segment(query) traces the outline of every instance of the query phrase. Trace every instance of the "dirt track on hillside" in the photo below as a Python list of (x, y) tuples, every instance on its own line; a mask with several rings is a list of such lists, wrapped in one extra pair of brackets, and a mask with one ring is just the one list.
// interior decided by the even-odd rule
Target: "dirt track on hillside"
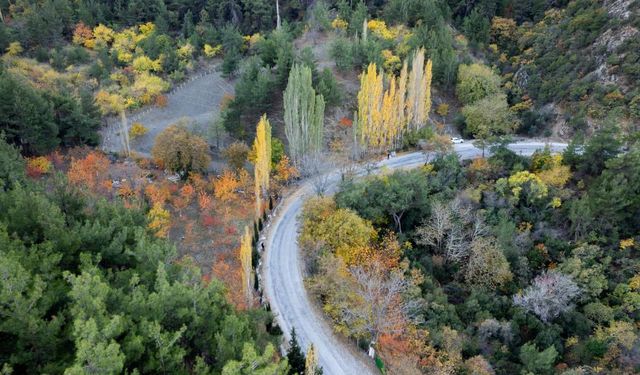
[[(196, 73), (187, 80), (175, 86), (167, 95), (168, 103), (164, 108), (153, 106), (129, 115), (128, 120), (129, 127), (135, 122), (141, 123), (148, 129), (148, 133), (141, 137), (130, 142), (132, 151), (145, 156), (149, 156), (156, 136), (168, 126), (184, 118), (193, 123), (196, 132), (206, 136), (208, 125), (215, 119), (219, 112), (219, 105), (224, 95), (234, 93), (233, 83), (223, 78), (220, 72), (213, 67)], [(102, 149), (107, 152), (121, 152), (123, 148), (120, 132), (120, 123), (118, 118), (107, 118), (107, 125), (101, 131), (102, 139)]]

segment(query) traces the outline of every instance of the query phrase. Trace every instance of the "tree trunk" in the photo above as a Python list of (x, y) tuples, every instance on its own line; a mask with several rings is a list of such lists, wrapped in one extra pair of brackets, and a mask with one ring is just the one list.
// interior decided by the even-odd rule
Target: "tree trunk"
[(276, 0), (276, 13), (277, 17), (276, 28), (278, 31), (281, 27), (281, 21), (279, 9), (279, 2), (280, 1)]
[(394, 221), (397, 229), (400, 234), (402, 233), (401, 220), (403, 213), (397, 214), (394, 213), (393, 216)]
[(124, 149), (125, 152), (127, 157), (129, 157), (131, 153), (130, 146), (128, 130), (126, 114), (125, 110), (120, 111), (121, 123), (121, 130), (122, 138)]

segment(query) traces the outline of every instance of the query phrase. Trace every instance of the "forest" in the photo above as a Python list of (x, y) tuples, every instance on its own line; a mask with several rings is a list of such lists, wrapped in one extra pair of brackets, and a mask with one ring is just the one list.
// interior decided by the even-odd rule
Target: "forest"
[[(141, 373), (318, 375), (323, 373), (446, 374), (632, 374), (640, 371), (640, 1), (555, 0), (316, 0), (0, 0), (0, 374), (100, 374)], [(274, 242), (289, 222), (299, 229), (283, 243), (292, 258), (272, 259)], [(276, 278), (289, 259), (301, 262), (299, 274)], [(327, 332), (309, 328), (316, 319), (326, 322)], [(291, 295), (305, 295), (304, 312)], [(344, 363), (331, 363), (334, 353), (345, 356)]]
[(454, 153), (440, 155), (421, 168), (362, 178), (344, 178), (335, 197), (318, 197), (307, 201), (303, 211), (300, 238), (309, 274), (308, 285), (339, 332), (360, 342), (376, 341), (387, 367), (395, 373), (546, 374), (582, 374), (594, 367), (605, 373), (633, 373), (638, 370), (637, 343), (638, 283), (636, 239), (640, 212), (638, 150), (622, 155), (612, 152), (598, 169), (591, 168), (615, 141), (610, 134), (597, 134), (579, 156), (571, 145), (563, 155), (552, 155), (548, 149), (535, 153), (531, 159), (519, 156), (502, 145), (495, 146), (490, 157), (461, 162)]

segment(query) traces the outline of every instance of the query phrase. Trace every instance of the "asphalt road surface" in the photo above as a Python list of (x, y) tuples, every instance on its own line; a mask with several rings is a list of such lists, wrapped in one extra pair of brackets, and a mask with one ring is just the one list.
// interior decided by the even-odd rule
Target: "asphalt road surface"
[[(319, 357), (319, 364), (323, 367), (325, 375), (363, 375), (376, 373), (371, 360), (353, 346), (338, 338), (320, 311), (314, 307), (305, 289), (302, 271), (303, 264), (297, 242), (298, 226), (298, 218), (305, 200), (315, 194), (311, 183), (307, 182), (283, 201), (270, 228), (265, 244), (265, 258), (262, 271), (266, 295), (278, 322), (288, 341), (291, 329), (295, 327), (299, 342), (304, 352), (312, 342)], [(416, 167), (425, 163), (425, 155), (419, 151), (383, 160), (377, 164), (392, 169)], [(536, 150), (544, 148), (546, 143), (529, 141), (510, 144), (509, 148), (521, 155), (529, 156)], [(453, 147), (462, 159), (470, 159), (481, 155), (482, 151), (468, 142)], [(329, 174), (329, 192), (335, 191), (340, 177), (340, 172), (334, 171)], [(548, 143), (553, 152), (561, 152), (567, 144), (555, 143)]]

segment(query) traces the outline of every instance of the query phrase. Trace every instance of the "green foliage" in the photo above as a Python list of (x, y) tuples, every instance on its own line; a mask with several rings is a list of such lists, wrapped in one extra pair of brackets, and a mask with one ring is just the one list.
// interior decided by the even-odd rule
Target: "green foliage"
[(337, 106), (341, 103), (343, 96), (342, 90), (339, 84), (336, 80), (332, 71), (328, 68), (324, 68), (320, 74), (317, 80), (316, 86), (316, 90), (318, 94), (322, 95), (328, 107), (332, 107)]
[(319, 30), (324, 31), (331, 29), (331, 22), (329, 19), (329, 7), (325, 1), (319, 1), (314, 4), (312, 12), (313, 20)]
[(640, 208), (640, 158), (640, 150), (636, 147), (629, 152), (608, 161), (605, 169), (602, 173), (590, 186), (587, 195), (583, 198), (587, 208), (591, 213), (590, 217), (594, 220), (592, 228), (597, 229), (599, 233), (605, 234), (615, 241), (617, 237), (626, 238), (634, 235), (640, 223), (640, 218), (635, 214)]
[(243, 45), (243, 39), (238, 30), (230, 25), (228, 25), (223, 29), (222, 36), (222, 44), (224, 52), (224, 58), (222, 68), (223, 73), (227, 76), (233, 76), (237, 70), (241, 57), (241, 49)]
[(468, 16), (464, 18), (463, 25), (463, 31), (472, 42), (481, 44), (485, 43), (489, 41), (490, 26), (489, 19), (479, 11), (476, 7)]
[(287, 361), (283, 361), (275, 364), (273, 359), (276, 354), (274, 347), (270, 344), (267, 346), (262, 354), (258, 353), (253, 345), (246, 343), (242, 351), (242, 358), (239, 360), (235, 360), (228, 363), (222, 370), (222, 375), (284, 375), (288, 373)]
[(23, 182), (25, 178), (25, 163), (17, 149), (5, 141), (3, 134), (0, 134), (0, 191), (11, 188), (15, 185)]
[(284, 95), (284, 112), (285, 132), (289, 145), (289, 153), (294, 163), (299, 164), (303, 158), (321, 152), (323, 147), (325, 101), (321, 94), (317, 95), (312, 86), (312, 77), (311, 70), (308, 66), (296, 64), (292, 67)]
[(464, 106), (462, 112), (465, 118), (466, 132), (481, 140), (486, 140), (492, 137), (511, 133), (517, 128), (518, 124), (517, 120), (513, 115), (508, 106), (505, 95), (499, 94), (493, 95)]
[(464, 104), (471, 104), (487, 97), (491, 97), (501, 92), (500, 85), (500, 77), (495, 74), (489, 67), (480, 64), (464, 65), (459, 65), (457, 81), (456, 93), (460, 101)]
[[(0, 346), (0, 355), (15, 371), (23, 373), (85, 373), (88, 368), (104, 373), (139, 372), (190, 374), (193, 367), (209, 368), (218, 374), (226, 364), (243, 360), (242, 346), (261, 347), (270, 338), (255, 327), (261, 319), (252, 320), (246, 313), (238, 313), (225, 299), (225, 290), (216, 280), (204, 284), (198, 269), (186, 258), (178, 265), (175, 261), (175, 247), (147, 233), (144, 212), (124, 208), (118, 203), (108, 203), (102, 200), (87, 202), (63, 184), (46, 195), (40, 188), (28, 185), (0, 192), (0, 271), (4, 277), (0, 289), (0, 333), (13, 344)], [(283, 373), (287, 362), (276, 363), (273, 348), (268, 345), (259, 365), (276, 373)]]
[(280, 139), (273, 137), (275, 138), (272, 138), (271, 146), (271, 150), (272, 160), (271, 158), (272, 167), (275, 171), (276, 166), (280, 161), (285, 154), (285, 149), (284, 144)]
[(23, 152), (30, 154), (43, 154), (51, 151), (60, 144), (70, 146), (86, 144), (97, 145), (99, 138), (97, 131), (100, 124), (99, 120), (100, 116), (91, 96), (87, 93), (83, 92), (77, 97), (63, 87), (57, 92), (49, 92), (34, 88), (31, 84), (12, 74), (5, 72), (0, 74), (0, 111), (4, 115), (0, 119), (0, 131), (4, 132), (7, 141), (21, 148)]
[(279, 87), (284, 87), (287, 81), (291, 67), (294, 61), (293, 45), (292, 40), (291, 31), (285, 28), (271, 32), (265, 39), (261, 40), (258, 46), (258, 52), (265, 65), (274, 67), (275, 84)]
[(39, 92), (28, 84), (7, 73), (1, 73), (0, 78), (0, 111), (3, 115), (0, 121), (0, 130), (4, 132), (8, 142), (15, 144), (23, 149), (26, 153), (42, 154), (52, 150), (58, 145), (59, 141), (56, 136), (59, 130), (54, 120), (52, 104), (45, 99)]
[[(633, 17), (619, 17), (610, 12), (611, 6), (594, 0), (576, 0), (555, 4), (539, 1), (512, 2), (511, 6), (499, 7), (495, 12), (505, 21), (510, 21), (512, 26), (492, 28), (492, 40), (500, 49), (488, 53), (507, 81), (511, 97), (516, 98), (527, 96), (540, 105), (551, 102), (563, 102), (564, 112), (575, 118), (569, 121), (573, 132), (583, 133), (587, 124), (583, 121), (588, 117), (599, 122), (611, 117), (616, 118), (632, 116), (632, 111), (628, 105), (634, 96), (633, 89), (626, 88), (624, 82), (636, 81), (639, 76), (640, 58), (636, 52), (639, 46), (637, 38), (624, 36), (622, 31), (634, 25)], [(562, 51), (548, 46), (564, 46)]]
[(411, 171), (398, 171), (388, 176), (380, 177), (372, 177), (363, 182), (356, 182), (349, 180), (343, 182), (340, 187), (340, 191), (336, 194), (336, 201), (339, 207), (345, 207), (353, 209), (363, 217), (377, 225), (388, 225), (401, 232), (403, 225), (413, 225), (428, 207), (428, 197), (433, 188), (422, 171), (417, 170)]
[(564, 273), (571, 276), (581, 289), (582, 292), (581, 297), (585, 300), (593, 299), (597, 300), (599, 296), (607, 287), (608, 282), (604, 272), (604, 268), (608, 267), (611, 259), (603, 254), (602, 249), (596, 245), (587, 245), (586, 244), (578, 247), (573, 250), (571, 256), (562, 263), (559, 268)]
[(376, 356), (375, 359), (375, 364), (378, 369), (379, 369), (382, 374), (384, 374), (386, 373), (384, 363), (380, 358), (381, 357)]
[[(445, 85), (452, 85), (456, 78), (456, 74), (458, 67), (458, 58), (454, 48), (455, 42), (453, 34), (450, 28), (446, 24), (444, 19), (431, 9), (424, 13), (425, 20), (414, 29), (414, 37), (411, 42), (414, 47), (424, 47), (426, 50), (426, 56), (432, 60), (433, 64), (433, 76), (435, 81)], [(424, 2), (425, 5), (430, 2)]]
[(553, 371), (553, 365), (558, 355), (555, 347), (551, 346), (540, 352), (538, 350), (535, 345), (527, 343), (521, 347), (519, 358), (525, 366), (525, 374), (551, 374)]
[(300, 347), (297, 338), (295, 328), (293, 328), (291, 332), (291, 338), (289, 341), (289, 348), (288, 346), (286, 357), (290, 367), (288, 374), (294, 375), (295, 374), (303, 374), (305, 369), (305, 356)]
[(257, 57), (251, 57), (245, 63), (240, 77), (235, 88), (235, 98), (229, 105), (228, 109), (223, 113), (224, 118), (223, 123), (226, 130), (237, 137), (248, 137), (249, 133), (249, 129), (255, 127), (255, 121), (260, 115), (269, 109), (275, 84), (275, 78), (269, 69), (262, 66), (261, 60)]
[(330, 47), (330, 53), (331, 57), (335, 60), (336, 66), (339, 70), (344, 71), (348, 71), (354, 67), (354, 61), (352, 43), (346, 38), (339, 37), (335, 39)]

